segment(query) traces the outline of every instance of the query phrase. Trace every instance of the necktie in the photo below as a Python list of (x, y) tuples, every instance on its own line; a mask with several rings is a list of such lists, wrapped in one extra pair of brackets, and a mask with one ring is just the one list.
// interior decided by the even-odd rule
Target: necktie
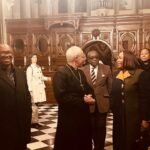
[(91, 72), (91, 78), (93, 85), (96, 83), (96, 76), (94, 71), (94, 67), (92, 67)]

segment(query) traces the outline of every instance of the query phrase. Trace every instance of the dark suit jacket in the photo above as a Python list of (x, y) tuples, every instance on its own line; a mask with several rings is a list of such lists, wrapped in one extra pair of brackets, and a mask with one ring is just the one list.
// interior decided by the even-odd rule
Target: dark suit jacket
[(14, 68), (14, 77), (16, 85), (13, 84), (11, 80), (7, 77), (6, 73), (0, 69), (0, 138), (1, 136), (0, 145), (1, 149), (10, 150), (23, 150), (25, 146), (30, 140), (30, 135), (31, 115), (31, 99), (28, 91), (25, 73), (21, 70), (16, 68)]
[[(104, 113), (108, 112), (109, 108), (109, 94), (111, 90), (112, 83), (112, 79), (110, 67), (106, 65), (102, 64), (99, 64), (98, 67), (98, 72), (96, 82), (95, 86), (94, 84), (93, 86), (92, 82), (90, 74), (90, 65), (87, 65), (82, 68), (81, 68), (85, 74), (88, 82), (91, 86), (92, 87), (93, 87), (96, 99), (96, 103), (98, 108), (98, 110), (100, 113)], [(93, 112), (95, 111), (95, 105), (91, 105), (90, 107), (90, 111)]]

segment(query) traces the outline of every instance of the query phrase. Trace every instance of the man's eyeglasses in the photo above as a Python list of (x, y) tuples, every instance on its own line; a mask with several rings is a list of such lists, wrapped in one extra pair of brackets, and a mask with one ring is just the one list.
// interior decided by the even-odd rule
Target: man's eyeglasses
[(88, 59), (99, 59), (99, 57), (97, 56), (90, 56), (92, 57), (88, 57)]

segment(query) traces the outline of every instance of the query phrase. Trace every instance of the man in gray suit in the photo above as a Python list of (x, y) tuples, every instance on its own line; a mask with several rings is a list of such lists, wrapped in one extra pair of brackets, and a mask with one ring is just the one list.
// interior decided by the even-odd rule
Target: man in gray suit
[(109, 110), (109, 94), (111, 90), (112, 82), (111, 71), (109, 66), (102, 64), (99, 63), (100, 59), (99, 58), (99, 54), (96, 50), (92, 49), (88, 51), (86, 55), (87, 57), (88, 64), (82, 68), (81, 68), (85, 74), (88, 82), (94, 90), (96, 101), (95, 105), (91, 105), (90, 107), (91, 117), (92, 130), (92, 134), (94, 145), (94, 150), (104, 150), (105, 143), (106, 129), (106, 121), (107, 113)]

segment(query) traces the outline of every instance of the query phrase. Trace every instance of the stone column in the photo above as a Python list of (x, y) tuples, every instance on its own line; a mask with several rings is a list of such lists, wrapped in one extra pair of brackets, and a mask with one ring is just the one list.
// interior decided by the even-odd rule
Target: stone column
[(31, 18), (38, 18), (39, 16), (39, 5), (38, 0), (31, 0)]
[(52, 15), (57, 15), (58, 13), (58, 0), (53, 0), (52, 3), (53, 7), (52, 8)]
[(20, 19), (21, 18), (21, 14), (19, 13), (21, 13), (20, 6), (20, 0), (15, 0), (15, 2), (12, 8), (12, 18), (16, 19)]
[(6, 0), (8, 1), (4, 0), (1, 0), (2, 4), (2, 9), (3, 15), (5, 19), (12, 19), (13, 15), (12, 16), (13, 8), (16, 3), (14, 0)]
[(48, 16), (49, 15), (49, 11), (50, 7), (49, 6), (50, 0), (41, 0), (41, 2), (39, 4), (39, 16)]
[(114, 13), (116, 16), (119, 12), (119, 10), (120, 0), (114, 0)]
[(89, 15), (90, 15), (90, 10), (91, 10), (89, 6), (89, 0), (86, 0), (86, 4), (85, 2), (86, 6), (86, 14)]
[(0, 9), (1, 13), (0, 12), (1, 16), (0, 15), (1, 23), (1, 42), (3, 43), (7, 43), (7, 39), (6, 24), (6, 19), (12, 19), (12, 8), (14, 4), (14, 1), (12, 0), (7, 1), (5, 0), (0, 0), (0, 7), (1, 5)]
[(31, 16), (31, 10), (30, 5), (31, 7), (30, 2), (30, 0), (21, 0), (20, 6), (21, 10), (20, 8), (21, 14), (21, 18), (30, 18)]
[(51, 17), (52, 13), (53, 4), (53, 0), (47, 0), (49, 1), (48, 5), (49, 7), (48, 11), (48, 15), (50, 15)]
[(3, 12), (2, 3), (3, 5), (2, 0), (0, 2), (0, 42), (3, 43), (3, 27), (2, 29), (3, 25)]
[(97, 9), (98, 5), (97, 7), (97, 0), (93, 0), (93, 2), (91, 1), (92, 2), (91, 5), (92, 10), (93, 10)]
[(134, 13), (137, 14), (138, 12), (138, 1), (137, 0), (133, 0), (133, 5)]
[(74, 14), (75, 12), (75, 0), (68, 0), (68, 12), (69, 16), (70, 14)]
[(138, 7), (139, 9), (143, 9), (143, 0), (138, 0)]

